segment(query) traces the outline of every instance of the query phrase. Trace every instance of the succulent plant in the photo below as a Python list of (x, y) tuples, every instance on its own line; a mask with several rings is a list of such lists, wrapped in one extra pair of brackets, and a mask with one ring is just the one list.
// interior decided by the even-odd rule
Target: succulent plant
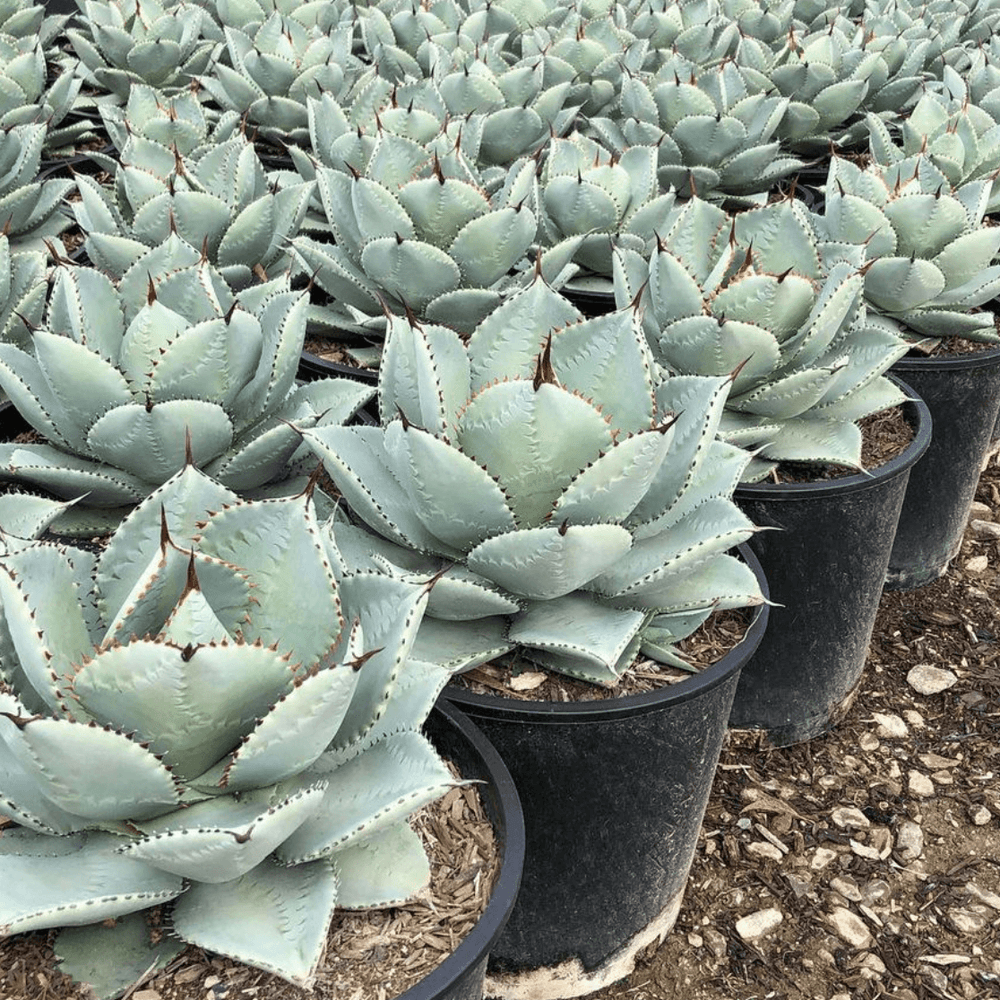
[[(419, 729), (449, 675), (435, 666), (408, 659), (430, 587), (345, 564), (331, 524), (319, 522), (308, 491), (294, 498), (246, 502), (188, 464), (133, 511), (99, 556), (75, 548), (15, 539), (5, 530), (0, 566), (4, 654), (0, 677), (0, 814), (19, 824), (0, 836), (0, 875), (7, 886), (0, 903), (0, 937), (53, 926), (86, 957), (85, 969), (117, 966), (116, 942), (136, 930), (130, 914), (170, 901), (170, 927), (181, 939), (275, 973), (297, 985), (310, 986), (335, 906), (369, 908), (402, 901), (426, 884), (429, 867), (420, 839), (405, 819), (456, 782)], [(34, 506), (15, 512), (14, 527), (38, 530), (47, 514)]]
[(982, 225), (993, 183), (991, 179), (973, 180), (953, 189), (945, 174), (923, 154), (888, 165), (870, 164), (864, 170), (843, 157), (832, 157), (827, 183), (824, 213), (815, 220), (824, 240), (842, 244), (866, 243), (868, 262), (865, 274), (865, 296), (870, 312), (888, 320), (910, 339), (956, 336), (996, 342), (993, 313), (981, 307), (1000, 294), (1000, 267), (993, 263), (1000, 251), (1000, 228)]
[(894, 142), (891, 130), (879, 119), (872, 116), (869, 121), (870, 151), (875, 162), (884, 165), (896, 164), (922, 154), (945, 176), (953, 188), (972, 180), (984, 179), (993, 182), (986, 211), (989, 215), (1000, 209), (1000, 184), (996, 179), (1000, 171), (1000, 126), (991, 115), (969, 101), (967, 89), (958, 73), (948, 65), (944, 69), (944, 86), (948, 88), (947, 93), (929, 89), (923, 94), (908, 117), (898, 124), (900, 143)]
[(649, 145), (658, 147), (658, 176), (663, 189), (673, 187), (680, 196), (724, 200), (728, 198), (744, 199), (767, 192), (777, 180), (797, 170), (803, 164), (796, 158), (780, 154), (777, 132), (788, 107), (790, 99), (763, 93), (761, 82), (731, 60), (703, 71), (677, 58), (654, 76), (643, 74), (628, 76), (623, 80), (620, 101), (613, 114), (591, 118), (588, 126), (607, 147), (620, 155), (630, 146)]
[[(631, 309), (584, 321), (570, 304), (539, 278), (503, 303), (465, 340), (447, 327), (391, 317), (379, 383), (381, 427), (317, 428), (303, 431), (357, 518), (413, 557), (421, 552), (459, 565), (472, 609), (449, 609), (452, 619), (467, 619), (467, 641), (473, 644), (478, 619), (519, 606), (505, 637), (550, 668), (602, 684), (613, 684), (641, 647), (669, 663), (678, 661), (672, 645), (700, 625), (713, 609), (761, 602), (752, 572), (725, 551), (748, 537), (753, 528), (731, 501), (731, 492), (750, 456), (714, 438), (731, 378), (678, 377), (656, 382), (639, 325)], [(496, 642), (494, 630), (484, 629), (486, 645)]]
[(759, 480), (780, 461), (809, 461), (860, 467), (861, 433), (854, 421), (902, 402), (906, 397), (882, 375), (909, 347), (889, 331), (867, 323), (863, 307), (865, 280), (857, 247), (854, 262), (839, 261), (826, 272), (810, 219), (800, 202), (788, 200), (730, 216), (717, 207), (695, 198), (686, 205), (647, 261), (629, 250), (616, 250), (616, 296), (620, 305), (632, 303), (644, 309), (643, 324), (656, 360), (673, 374), (721, 375), (736, 369), (720, 431), (723, 437), (757, 450), (744, 478)]
[(82, 6), (85, 16), (77, 27), (67, 29), (66, 34), (83, 65), (85, 81), (90, 85), (111, 93), (121, 102), (127, 99), (130, 85), (136, 81), (167, 91), (183, 89), (199, 74), (206, 72), (211, 64), (218, 40), (211, 37), (216, 28), (201, 8), (189, 3), (162, 4), (157, 0), (83, 0)]
[(0, 129), (0, 231), (8, 236), (13, 247), (42, 249), (45, 239), (56, 236), (70, 226), (71, 219), (60, 210), (65, 197), (74, 186), (73, 181), (55, 179), (36, 181), (47, 132), (45, 124), (22, 124)]
[(142, 256), (117, 284), (96, 269), (64, 265), (56, 269), (43, 326), (33, 331), (29, 350), (0, 343), (0, 383), (26, 420), (47, 440), (42, 444), (6, 444), (0, 447), (0, 464), (8, 477), (33, 483), (67, 499), (86, 495), (81, 503), (96, 508), (135, 505), (184, 465), (186, 432), (190, 434), (190, 449), (199, 465), (230, 488), (248, 490), (287, 476), (287, 465), (301, 443), (289, 420), (308, 427), (319, 420), (347, 419), (370, 394), (363, 386), (344, 380), (322, 380), (296, 388), (294, 382), (305, 330), (306, 294), (291, 291), (287, 275), (234, 294), (199, 253), (176, 236)]
[(48, 47), (56, 35), (62, 30), (69, 19), (68, 15), (46, 15), (46, 8), (44, 4), (32, 5), (29, 0), (0, 0), (0, 34), (9, 36), (22, 40), (38, 41), (43, 47)]
[[(145, 84), (135, 83), (130, 88), (128, 98), (124, 105), (102, 105), (100, 111), (105, 129), (120, 157), (100, 161), (110, 173), (115, 173), (117, 160), (122, 158), (132, 137), (148, 140), (184, 158), (198, 159), (212, 146), (230, 139), (239, 129), (240, 119), (235, 113), (226, 113), (211, 122), (204, 106), (190, 89), (170, 95)], [(150, 163), (148, 168), (158, 176), (170, 176), (176, 164), (164, 170), (162, 156), (154, 163)]]
[(340, 98), (346, 94), (361, 71), (360, 61), (352, 52), (352, 31), (349, 25), (324, 29), (316, 25), (309, 27), (276, 11), (258, 26), (251, 26), (250, 32), (230, 27), (225, 28), (226, 51), (230, 65), (221, 57), (210, 74), (200, 77), (201, 85), (221, 108), (244, 115), (263, 137), (283, 144), (306, 143), (308, 138), (307, 96), (318, 97), (326, 92)]
[[(629, 11), (628, 29), (636, 36), (647, 41), (654, 62), (658, 60), (659, 54), (670, 51), (704, 67), (716, 64), (732, 53), (744, 21), (748, 22), (748, 35), (764, 38), (758, 31), (763, 24), (760, 14), (765, 4), (734, 2), (720, 4), (711, 0), (625, 0)], [(758, 19), (750, 24), (751, 10), (758, 11)], [(647, 64), (647, 68), (658, 68)]]
[[(336, 302), (357, 311), (361, 317), (382, 318), (386, 307), (469, 331), (522, 280), (513, 270), (523, 266), (538, 234), (535, 162), (520, 160), (505, 172), (505, 183), (489, 196), (475, 167), (457, 150), (437, 149), (434, 140), (421, 142), (381, 127), (370, 144), (352, 128), (340, 108), (329, 98), (309, 104), (316, 134), (340, 133), (329, 145), (342, 155), (338, 169), (315, 166), (317, 188), (336, 243), (324, 243), (302, 236), (291, 244), (304, 269)], [(579, 243), (578, 239), (552, 246), (543, 257), (543, 270), (549, 278), (560, 273)], [(349, 327), (354, 323), (347, 313), (331, 317), (332, 324)], [(322, 158), (334, 160), (333, 151)]]
[(84, 121), (58, 129), (75, 102), (83, 82), (75, 72), (76, 63), (72, 62), (60, 71), (52, 67), (54, 78), (50, 84), (48, 79), (50, 68), (47, 63), (45, 47), (38, 37), (23, 39), (0, 33), (0, 128), (20, 124), (38, 123), (47, 125), (46, 148), (50, 150), (74, 141), (90, 129), (90, 124)]
[(72, 207), (79, 226), (87, 234), (86, 247), (92, 263), (119, 279), (145, 254), (174, 232), (191, 245), (200, 248), (230, 286), (240, 289), (288, 264), (285, 243), (296, 234), (307, 211), (314, 184), (298, 182), (285, 186), (270, 182), (252, 143), (239, 132), (227, 139), (199, 147), (187, 156), (154, 140), (134, 135), (126, 142), (112, 189), (104, 188), (95, 178), (81, 176), (77, 182), (82, 199)]
[(641, 253), (647, 252), (658, 232), (667, 232), (674, 210), (675, 198), (672, 191), (661, 194), (657, 177), (657, 150), (651, 146), (630, 147), (619, 156), (607, 152), (597, 143), (575, 132), (569, 139), (553, 139), (548, 147), (541, 178), (542, 227), (550, 245), (577, 235), (583, 240), (573, 260), (595, 275), (612, 276), (612, 241)]

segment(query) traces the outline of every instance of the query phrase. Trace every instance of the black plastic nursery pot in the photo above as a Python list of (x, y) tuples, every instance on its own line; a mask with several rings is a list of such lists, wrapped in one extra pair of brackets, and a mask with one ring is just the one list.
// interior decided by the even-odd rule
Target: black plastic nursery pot
[[(452, 683), (443, 696), (459, 706), (482, 728), (511, 771), (524, 808), (528, 847), (522, 889), (507, 927), (493, 947), (486, 979), (486, 996), (538, 1000), (584, 996), (629, 974), (639, 951), (664, 937), (676, 920), (718, 760), (739, 672), (763, 634), (769, 608), (754, 608), (752, 622), (743, 641), (716, 664), (681, 683), (648, 693), (590, 702), (533, 702), (472, 693)], [(741, 547), (759, 577), (761, 569), (753, 554)]]
[(398, 996), (397, 1000), (481, 1000), (488, 956), (509, 918), (518, 893), (525, 857), (525, 836), (524, 819), (513, 780), (501, 757), (482, 732), (458, 709), (442, 700), (438, 703), (425, 724), (424, 731), (440, 753), (455, 763), (464, 779), (476, 781), (488, 816), (493, 825), (501, 860), (500, 872), (485, 910), (479, 920), (449, 957), (417, 984)]
[(378, 372), (374, 369), (353, 366), (327, 360), (313, 353), (303, 350), (301, 354), (297, 374), (298, 379), (302, 381), (312, 381), (319, 378), (334, 377), (341, 377), (350, 378), (368, 384), (375, 385), (378, 381)]
[[(814, 738), (838, 723), (853, 702), (862, 674), (898, 520), (911, 469), (930, 444), (932, 419), (925, 403), (914, 398), (902, 408), (916, 435), (903, 452), (877, 469), (837, 479), (787, 484), (758, 483), (738, 486), (734, 499), (756, 526), (781, 529), (757, 532), (749, 543), (763, 565), (774, 603), (769, 628), (756, 652), (742, 671), (730, 716), (730, 727), (763, 730), (771, 746), (786, 746)], [(912, 395), (910, 388), (896, 379), (906, 393)]]
[(560, 289), (560, 293), (566, 298), (587, 318), (597, 317), (615, 311), (617, 307), (614, 292), (609, 289), (567, 286)]
[(906, 356), (892, 367), (925, 400), (934, 421), (934, 434), (928, 450), (912, 470), (889, 562), (885, 586), (889, 589), (909, 590), (926, 585), (944, 574), (960, 547), (984, 457), (994, 435), (1000, 403), (1000, 346), (974, 352), (939, 356)]

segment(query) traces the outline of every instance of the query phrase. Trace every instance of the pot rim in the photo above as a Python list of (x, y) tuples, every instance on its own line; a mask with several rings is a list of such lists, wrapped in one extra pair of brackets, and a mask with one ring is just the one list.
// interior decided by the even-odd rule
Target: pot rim
[[(505, 697), (499, 694), (478, 694), (449, 683), (442, 696), (473, 717), (481, 715), (534, 725), (590, 724), (612, 721), (662, 710), (670, 706), (681, 704), (712, 690), (742, 668), (753, 654), (763, 635), (769, 615), (769, 607), (766, 602), (753, 608), (751, 622), (742, 640), (714, 664), (684, 680), (653, 691), (600, 700), (578, 702), (524, 701)], [(739, 556), (751, 567), (758, 579), (765, 600), (769, 600), (769, 590), (759, 561), (746, 543), (738, 547)]]
[(890, 372), (927, 371), (973, 370), (995, 366), (1000, 363), (1000, 344), (993, 344), (982, 350), (969, 352), (934, 355), (905, 355), (891, 366)]
[(817, 499), (846, 492), (859, 492), (880, 487), (883, 483), (908, 471), (924, 453), (930, 444), (932, 429), (932, 417), (926, 402), (902, 379), (890, 373), (889, 378), (908, 394), (908, 399), (902, 404), (905, 415), (915, 429), (915, 436), (902, 452), (869, 472), (861, 472), (835, 479), (790, 483), (753, 483), (739, 484), (735, 491), (736, 498), (759, 499), (766, 497), (771, 501)]
[(526, 838), (523, 813), (513, 779), (499, 754), (482, 732), (459, 708), (439, 699), (433, 710), (443, 716), (446, 726), (457, 732), (481, 760), (496, 792), (497, 817), (493, 823), (500, 846), (500, 870), (487, 905), (479, 919), (450, 955), (416, 984), (397, 996), (394, 1000), (433, 1000), (445, 996), (480, 962), (484, 962), (512, 912), (520, 886), (526, 851)]

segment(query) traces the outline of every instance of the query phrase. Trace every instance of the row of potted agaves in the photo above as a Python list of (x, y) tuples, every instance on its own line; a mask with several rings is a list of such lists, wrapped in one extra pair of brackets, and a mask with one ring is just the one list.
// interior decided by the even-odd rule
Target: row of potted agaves
[[(780, 607), (757, 655), (765, 607), (739, 648), (700, 675), (659, 693), (577, 704), (521, 703), (448, 691), (484, 725), (513, 772), (527, 812), (528, 866), (512, 921), (494, 947), (489, 993), (576, 996), (628, 972), (636, 952), (673, 925), (733, 698), (735, 723), (766, 728), (776, 744), (811, 737), (836, 720), (859, 680), (909, 469), (930, 437), (925, 407), (905, 402), (916, 441), (875, 475), (777, 487), (754, 482), (784, 461), (860, 464), (859, 418), (907, 398), (882, 373), (909, 349), (900, 334), (989, 336), (998, 238), (980, 223), (992, 200), (993, 120), (964, 99), (993, 100), (988, 6), (964, 13), (960, 38), (908, 12), (904, 45), (900, 8), (812, 10), (803, 2), (776, 9), (732, 3), (706, 13), (668, 5), (368, 7), (312, 4), (281, 14), (249, 4), (195, 10), (89, 4), (74, 28), (17, 15), (37, 39), (67, 37), (65, 66), (97, 99), (113, 150), (91, 154), (114, 182), (79, 174), (73, 211), (91, 267), (71, 267), (53, 242), (65, 228), (69, 180), (32, 184), (42, 146), (77, 142), (97, 130), (62, 84), (62, 129), (8, 123), (5, 332), (0, 381), (45, 445), (5, 445), (3, 463), (13, 478), (81, 502), (72, 507), (24, 500), (7, 512), (2, 601), (15, 658), (5, 662), (0, 742), (5, 812), (26, 830), (0, 838), (0, 861), (27, 889), (3, 920), (8, 933), (126, 913), (175, 896), (173, 925), (183, 939), (308, 982), (331, 908), (400, 898), (427, 876), (404, 815), (453, 783), (416, 731), (448, 677), (516, 648), (549, 669), (609, 685), (638, 653), (676, 665), (676, 645), (718, 607), (762, 604), (763, 579), (726, 551), (752, 534)], [(368, 394), (344, 380), (293, 384), (306, 325), (385, 335), (378, 380), (381, 426), (342, 427)], [(229, 710), (231, 648), (261, 660), (259, 686), (207, 734), (149, 701), (165, 685), (218, 677)], [(832, 135), (847, 144), (868, 132), (874, 164), (833, 159), (823, 201), (765, 203), (768, 190)], [(261, 891), (301, 893), (308, 883), (311, 921), (287, 941), (261, 931), (246, 901)], [(252, 550), (275, 537), (315, 581), (317, 634), (305, 640), (287, 630), (288, 559)], [(572, 278), (578, 290), (613, 285), (622, 310), (589, 321), (551, 287)], [(101, 557), (31, 541), (43, 529), (90, 533), (126, 518)], [(332, 819), (364, 768), (383, 787), (348, 824)], [(303, 479), (319, 454), (352, 512), (348, 519)], [(104, 788), (95, 759), (137, 774), (135, 795), (123, 801)], [(248, 119), (271, 152), (288, 144), (288, 162), (269, 174), (242, 129)], [(88, 865), (116, 869), (115, 891), (86, 902)], [(297, 268), (327, 294), (312, 304), (286, 276), (288, 242)], [(400, 883), (371, 885), (388, 852), (405, 858)], [(391, 622), (381, 610), (395, 587), (408, 614)], [(393, 740), (421, 746), (398, 775)], [(96, 579), (97, 608), (53, 596), (87, 590)], [(823, 610), (800, 633), (787, 627), (809, 603)], [(70, 748), (94, 775), (59, 773)], [(801, 717), (803, 666), (818, 701)], [(835, 545), (817, 554), (816, 511)], [(993, 427), (996, 382), (977, 411)], [(250, 652), (257, 638), (296, 663)], [(843, 653), (843, 621), (859, 622)], [(244, 624), (248, 580), (257, 603)], [(121, 919), (118, 940), (143, 924)], [(135, 690), (109, 694), (128, 675)]]

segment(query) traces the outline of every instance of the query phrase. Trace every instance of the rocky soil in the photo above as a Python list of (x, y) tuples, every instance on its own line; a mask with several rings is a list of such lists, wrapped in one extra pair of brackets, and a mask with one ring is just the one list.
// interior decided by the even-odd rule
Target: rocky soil
[(595, 995), (602, 1000), (978, 1000), (1000, 999), (1000, 459), (995, 456), (983, 473), (961, 553), (946, 576), (919, 591), (883, 595), (862, 689), (848, 717), (834, 732), (797, 748), (767, 749), (749, 734), (731, 734), (723, 751), (682, 910), (675, 929), (663, 944), (649, 949), (630, 978)]

